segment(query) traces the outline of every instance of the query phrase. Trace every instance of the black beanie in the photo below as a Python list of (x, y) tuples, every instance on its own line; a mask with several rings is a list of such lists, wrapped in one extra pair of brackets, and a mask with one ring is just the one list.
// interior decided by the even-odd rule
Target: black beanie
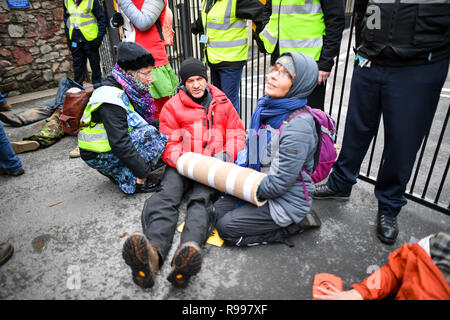
[(184, 86), (186, 80), (190, 77), (193, 76), (200, 76), (208, 80), (207, 75), (207, 71), (206, 67), (201, 61), (197, 59), (192, 57), (189, 57), (181, 63), (179, 74), (181, 82)]
[(144, 48), (140, 45), (136, 43), (132, 42), (122, 42), (118, 45), (117, 54), (117, 62), (120, 67), (121, 68), (126, 71), (131, 70), (135, 71), (149, 66), (154, 66), (155, 62), (154, 57)]

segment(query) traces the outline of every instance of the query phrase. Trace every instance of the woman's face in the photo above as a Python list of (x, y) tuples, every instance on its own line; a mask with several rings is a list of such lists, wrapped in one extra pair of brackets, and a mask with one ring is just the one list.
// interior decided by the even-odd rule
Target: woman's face
[(136, 71), (134, 75), (135, 79), (141, 82), (145, 85), (146, 85), (153, 81), (152, 76), (152, 69), (154, 69), (150, 66), (139, 69), (139, 70)]
[(290, 75), (284, 67), (279, 64), (275, 64), (272, 70), (266, 75), (267, 81), (264, 92), (267, 95), (272, 98), (281, 98), (285, 96), (289, 91), (293, 84), (292, 80)]

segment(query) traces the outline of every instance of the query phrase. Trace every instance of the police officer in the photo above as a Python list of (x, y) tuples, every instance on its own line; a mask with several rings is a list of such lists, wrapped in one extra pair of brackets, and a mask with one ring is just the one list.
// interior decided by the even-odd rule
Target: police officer
[(203, 0), (201, 6), (201, 16), (197, 21), (192, 24), (191, 29), (194, 34), (200, 34), (200, 42), (205, 45), (205, 57), (211, 72), (211, 80), (212, 84), (220, 89), (231, 101), (238, 113), (240, 113), (239, 90), (243, 67), (247, 60), (248, 56), (248, 32), (247, 19), (250, 19), (259, 24), (260, 17), (264, 9), (264, 5), (258, 0)]
[(377, 130), (382, 116), (384, 127), (384, 139), (383, 162), (378, 174), (374, 195), (378, 198), (378, 212), (377, 235), (382, 242), (390, 244), (394, 243), (399, 233), (396, 217), (407, 202), (404, 193), (412, 172), (417, 153), (425, 136), (430, 129), (440, 96), (441, 89), (448, 74), (450, 50), (450, 0), (431, 1), (427, 0), (357, 0), (355, 4), (357, 33), (356, 31), (357, 57), (352, 79), (348, 110), (342, 147), (340, 154), (327, 183), (316, 187), (315, 199), (339, 198), (348, 199), (353, 185), (357, 179), (362, 161)]
[(317, 61), (319, 69), (318, 84), (316, 88), (308, 98), (308, 106), (323, 110), (324, 106), (326, 83), (334, 64), (334, 59), (339, 53), (340, 45), (345, 24), (344, 0), (268, 0), (265, 10), (265, 29), (259, 33), (258, 46), (260, 50), (271, 54), (271, 64), (273, 65), (280, 55), (286, 52), (299, 52), (310, 56)]
[(103, 37), (106, 33), (107, 21), (102, 7), (98, 0), (64, 0), (64, 16), (65, 32), (69, 47), (71, 51), (73, 59), (74, 77), (76, 83), (83, 84), (87, 71), (86, 63), (88, 58), (92, 71), (92, 83), (95, 84), (101, 81), (100, 57), (99, 50)]

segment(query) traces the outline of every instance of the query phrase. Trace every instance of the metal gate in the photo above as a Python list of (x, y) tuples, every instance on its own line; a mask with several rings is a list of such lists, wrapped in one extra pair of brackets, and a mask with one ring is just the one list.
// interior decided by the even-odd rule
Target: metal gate
[[(446, 180), (450, 165), (450, 146), (449, 131), (447, 127), (450, 115), (450, 88), (444, 88), (433, 123), (429, 133), (425, 138), (416, 160), (413, 172), (406, 191), (405, 196), (409, 199), (446, 214), (450, 215), (450, 187)], [(325, 103), (325, 110), (337, 121), (338, 129), (338, 145), (342, 143), (342, 139), (353, 67), (354, 54), (352, 48), (354, 44), (354, 17), (352, 13), (354, 0), (348, 0), (346, 6), (347, 27), (344, 32), (340, 54), (336, 59), (335, 66), (328, 81)], [(200, 15), (201, 0), (169, 0), (168, 3), (174, 14), (174, 28), (175, 32), (174, 45), (167, 49), (170, 63), (177, 75), (181, 61), (190, 55), (203, 60), (203, 45), (199, 43), (197, 36), (191, 34), (190, 26)], [(248, 128), (252, 114), (257, 104), (257, 99), (263, 95), (265, 83), (265, 75), (270, 65), (270, 57), (259, 52), (255, 41), (250, 31), (248, 36), (252, 39), (247, 63), (244, 67), (240, 88), (240, 112), (244, 125)], [(375, 184), (378, 171), (383, 162), (383, 128), (381, 124), (378, 133), (374, 138), (361, 168), (359, 178), (364, 181)], [(108, 35), (110, 39), (109, 47), (102, 48), (106, 55), (113, 57), (118, 38), (114, 38), (114, 32), (110, 29)], [(112, 67), (106, 62), (103, 69), (106, 73)], [(108, 57), (103, 61), (111, 61)], [(109, 0), (104, 4), (108, 6)]]

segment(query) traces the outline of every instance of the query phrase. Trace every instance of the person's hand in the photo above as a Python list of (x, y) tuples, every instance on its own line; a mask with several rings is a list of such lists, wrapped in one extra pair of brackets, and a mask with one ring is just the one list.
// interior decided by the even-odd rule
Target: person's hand
[(319, 86), (320, 84), (324, 84), (330, 75), (330, 72), (326, 72), (326, 71), (319, 70), (318, 81)]
[(136, 183), (138, 184), (142, 184), (142, 185), (146, 182), (147, 178), (139, 179), (141, 178), (136, 178)]
[(91, 48), (98, 49), (101, 45), (103, 39), (102, 37), (98, 37), (93, 40), (89, 42), (89, 43), (91, 47)]
[(318, 290), (324, 293), (323, 295), (319, 295), (315, 294), (314, 298), (322, 300), (363, 300), (363, 298), (360, 293), (356, 290), (354, 289), (346, 291), (339, 291), (335, 286), (330, 283), (329, 285), (329, 289), (324, 288), (319, 286)]
[(123, 25), (124, 23), (124, 19), (121, 13), (119, 12), (114, 12), (114, 13), (111, 20), (111, 25), (115, 28), (117, 28)]

